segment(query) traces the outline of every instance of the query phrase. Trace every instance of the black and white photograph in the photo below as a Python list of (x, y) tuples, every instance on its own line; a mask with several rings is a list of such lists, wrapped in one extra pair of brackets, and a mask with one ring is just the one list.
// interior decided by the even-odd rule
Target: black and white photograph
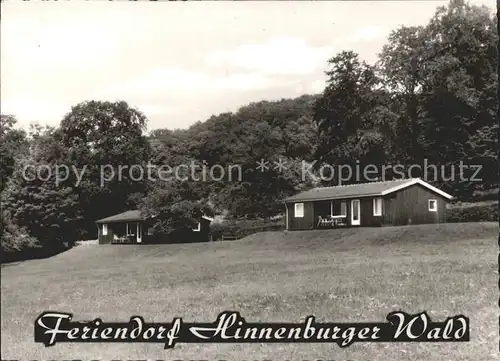
[(500, 358), (499, 221), (499, 35), (497, 3), (491, 0), (361, 1), (1, 1), (1, 118), (0, 127), (1, 257), (1, 360), (172, 360), (365, 361), (494, 360)]

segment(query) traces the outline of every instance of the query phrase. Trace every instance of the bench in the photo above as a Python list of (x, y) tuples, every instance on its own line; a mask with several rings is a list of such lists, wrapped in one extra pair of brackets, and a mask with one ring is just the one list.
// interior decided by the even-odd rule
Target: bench
[(231, 241), (238, 240), (238, 237), (234, 234), (230, 233), (232, 234), (222, 234), (222, 241)]
[(346, 218), (348, 217), (341, 215), (337, 215), (339, 216), (328, 216), (324, 218), (320, 216), (318, 216), (318, 221), (317, 226), (318, 228), (322, 226), (330, 226), (337, 227), (341, 225), (346, 225)]
[(130, 244), (135, 243), (134, 240), (135, 240), (135, 236), (131, 236), (117, 237), (112, 239), (111, 244)]

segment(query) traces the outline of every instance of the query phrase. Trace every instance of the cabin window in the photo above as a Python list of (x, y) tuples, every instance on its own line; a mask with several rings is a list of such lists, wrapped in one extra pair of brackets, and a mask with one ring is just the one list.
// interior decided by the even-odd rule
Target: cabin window
[(134, 232), (137, 228), (137, 223), (126, 223), (126, 235), (129, 236), (134, 236), (135, 234)]
[(341, 202), (340, 215), (342, 216), (346, 216), (347, 214), (347, 203), (345, 202)]
[(432, 212), (437, 212), (437, 200), (433, 199), (430, 199), (428, 202), (428, 210)]
[(199, 232), (201, 229), (201, 222), (198, 222), (197, 227), (192, 229), (192, 231)]
[(374, 199), (373, 200), (373, 215), (376, 216), (381, 216), (382, 214), (382, 198), (376, 198)]
[(331, 215), (334, 216), (346, 216), (347, 203), (344, 201), (342, 202), (332, 202), (331, 205)]
[(154, 234), (154, 230), (151, 226), (149, 229), (148, 227), (147, 234), (148, 235), (150, 236)]
[(294, 207), (295, 212), (294, 213), (295, 218), (300, 218), (304, 217), (304, 203), (295, 203)]
[(102, 235), (107, 235), (108, 233), (108, 226), (107, 224), (103, 224), (102, 229)]

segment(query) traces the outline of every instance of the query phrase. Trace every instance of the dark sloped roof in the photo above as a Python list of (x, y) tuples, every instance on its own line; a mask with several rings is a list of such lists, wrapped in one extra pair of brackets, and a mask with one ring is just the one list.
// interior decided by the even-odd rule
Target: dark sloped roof
[(96, 223), (103, 223), (120, 222), (133, 221), (137, 221), (144, 220), (144, 217), (141, 216), (141, 214), (140, 210), (130, 210), (125, 212), (101, 219), (96, 221)]
[(414, 178), (412, 179), (401, 179), (390, 181), (373, 182), (358, 184), (315, 188), (287, 198), (283, 201), (288, 202), (323, 200), (325, 200), (358, 197), (377, 196), (381, 196), (403, 188), (405, 188), (414, 184), (419, 184), (451, 200), (452, 196), (434, 187), (418, 178)]
[[(140, 210), (131, 210), (102, 219), (96, 221), (96, 223), (106, 223), (134, 221), (138, 221), (145, 220), (145, 217), (142, 217), (141, 214)], [(213, 218), (204, 215), (201, 217), (211, 222), (213, 221)], [(154, 218), (155, 216), (151, 217)]]

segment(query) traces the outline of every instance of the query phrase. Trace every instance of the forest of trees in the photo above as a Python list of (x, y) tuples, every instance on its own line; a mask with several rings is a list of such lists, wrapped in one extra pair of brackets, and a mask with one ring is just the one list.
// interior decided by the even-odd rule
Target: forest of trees
[[(482, 166), (477, 181), (443, 178), (439, 173), (434, 184), (462, 200), (470, 199), (474, 192), (498, 188), (497, 61), (497, 21), (490, 9), (468, 5), (462, 1), (454, 0), (446, 7), (439, 8), (426, 26), (402, 27), (392, 31), (375, 64), (370, 66), (350, 50), (334, 54), (326, 65), (328, 80), (323, 93), (276, 101), (261, 101), (244, 106), (235, 112), (215, 115), (186, 129), (157, 129), (146, 134), (147, 119), (140, 110), (132, 108), (125, 102), (86, 101), (74, 106), (56, 128), (32, 126), (28, 131), (17, 129), (15, 115), (2, 115), (0, 141), (2, 216), (1, 250), (3, 255), (26, 254), (33, 251), (54, 252), (78, 240), (96, 238), (95, 220), (130, 209), (140, 208), (146, 215), (159, 215), (155, 230), (167, 234), (192, 225), (201, 213), (222, 214), (235, 218), (268, 218), (283, 212), (280, 200), (305, 188), (336, 183), (336, 178), (326, 183), (314, 176), (303, 179), (298, 169), (304, 160), (313, 166), (314, 175), (323, 164), (404, 165), (429, 163), (448, 167), (462, 163)], [(166, 165), (188, 164), (193, 161), (207, 166), (239, 164), (242, 170), (242, 181), (196, 181), (190, 180), (154, 181), (147, 179), (138, 182), (133, 173), (123, 172), (123, 179), (114, 179), (101, 185), (101, 166)], [(255, 165), (261, 158), (271, 162), (281, 160), (297, 166), (282, 172), (271, 167), (265, 172), (256, 171)], [(78, 176), (84, 169), (85, 177)]]

